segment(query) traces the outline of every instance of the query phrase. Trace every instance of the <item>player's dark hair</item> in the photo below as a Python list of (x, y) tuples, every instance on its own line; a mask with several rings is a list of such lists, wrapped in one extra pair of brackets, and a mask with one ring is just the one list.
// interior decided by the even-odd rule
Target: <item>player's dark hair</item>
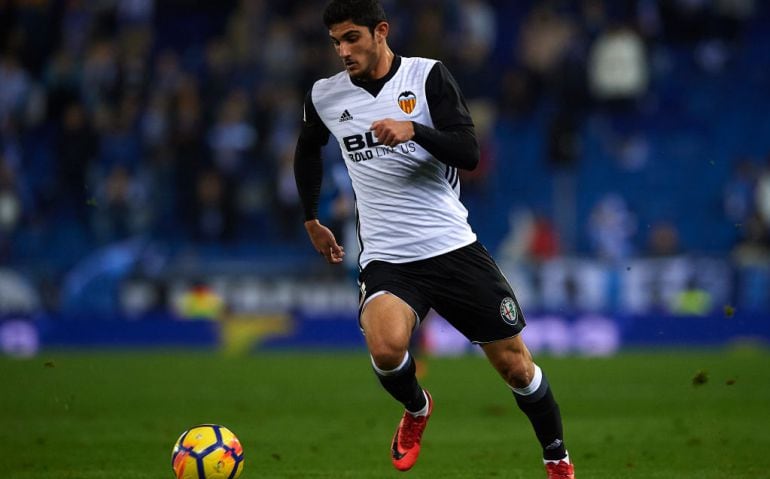
[(329, 28), (333, 25), (344, 22), (349, 20), (356, 25), (365, 26), (373, 33), (375, 28), (379, 23), (387, 20), (383, 7), (378, 0), (333, 0), (327, 4), (323, 14), (323, 20), (326, 27)]

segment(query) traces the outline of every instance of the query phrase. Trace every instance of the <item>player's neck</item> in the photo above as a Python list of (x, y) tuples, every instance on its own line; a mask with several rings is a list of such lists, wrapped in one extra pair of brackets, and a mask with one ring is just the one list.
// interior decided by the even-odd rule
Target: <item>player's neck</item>
[(384, 51), (379, 60), (368, 81), (375, 81), (380, 79), (386, 76), (390, 71), (395, 55), (390, 48), (386, 46)]

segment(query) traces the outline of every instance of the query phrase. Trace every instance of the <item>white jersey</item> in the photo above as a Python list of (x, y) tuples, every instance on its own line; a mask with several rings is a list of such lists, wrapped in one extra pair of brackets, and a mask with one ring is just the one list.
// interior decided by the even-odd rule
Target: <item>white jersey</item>
[(440, 162), (413, 140), (391, 148), (379, 143), (370, 128), (373, 122), (384, 119), (409, 120), (434, 128), (426, 97), (425, 82), (436, 60), (402, 57), (401, 65), (376, 96), (355, 85), (345, 71), (326, 79), (319, 80), (312, 88), (312, 102), (323, 123), (338, 140), (355, 192), (361, 269), (374, 259), (398, 264), (437, 256), (473, 243), (477, 238), (467, 221), (468, 212), (459, 199), (459, 179), (457, 169)]

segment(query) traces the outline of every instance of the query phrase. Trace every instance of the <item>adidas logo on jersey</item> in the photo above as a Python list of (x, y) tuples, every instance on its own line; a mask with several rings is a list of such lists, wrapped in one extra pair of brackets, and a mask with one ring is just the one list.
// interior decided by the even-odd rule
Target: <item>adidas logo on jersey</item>
[(350, 114), (348, 110), (344, 110), (344, 111), (340, 117), (339, 122), (343, 122), (348, 121), (353, 119), (352, 115)]

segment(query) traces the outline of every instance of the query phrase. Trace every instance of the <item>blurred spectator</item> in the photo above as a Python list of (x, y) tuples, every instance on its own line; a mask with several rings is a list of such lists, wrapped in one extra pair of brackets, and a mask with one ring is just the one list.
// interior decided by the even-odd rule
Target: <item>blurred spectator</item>
[(31, 81), (16, 55), (11, 51), (0, 53), (0, 123), (8, 121), (12, 116), (16, 118), (23, 118), (23, 115), (27, 100), (31, 90)]
[(210, 161), (209, 151), (206, 146), (204, 129), (206, 125), (204, 121), (201, 101), (198, 90), (198, 84), (191, 75), (183, 75), (178, 89), (172, 103), (170, 115), (170, 146), (173, 165), (175, 172), (177, 194), (175, 209), (182, 216), (183, 222), (192, 226), (191, 230), (195, 231), (196, 215), (192, 206), (197, 202), (197, 183), (199, 174)]
[(241, 68), (247, 68), (258, 63), (263, 52), (262, 46), (262, 39), (266, 37), (266, 29), (269, 12), (265, 0), (239, 0), (238, 5), (229, 18), (227, 26), (227, 35), (228, 41), (231, 46), (235, 61)]
[(501, 116), (507, 118), (516, 118), (531, 114), (534, 109), (537, 105), (537, 101), (540, 94), (539, 89), (539, 85), (534, 80), (532, 76), (522, 69), (511, 69), (506, 70), (501, 76), (500, 85), (500, 101), (498, 106)]
[(459, 47), (455, 53), (458, 66), (455, 70), (455, 76), (462, 89), (466, 99), (470, 100), (489, 97), (490, 93), (498, 91), (498, 76), (495, 71), (494, 64), (490, 59), (497, 33), (497, 28), (492, 7), (485, 0), (461, 0), (459, 6), (459, 18), (460, 38)]
[(65, 3), (63, 16), (61, 24), (61, 43), (62, 53), (71, 57), (77, 57), (83, 54), (87, 46), (92, 31), (94, 19), (94, 12), (87, 0), (67, 0)]
[(56, 25), (56, 15), (57, 9), (54, 0), (35, 0), (29, 1), (15, 2), (17, 23), (10, 33), (13, 44), (25, 69), (35, 75), (39, 73), (44, 65), (50, 50), (57, 38)]
[(204, 242), (228, 242), (234, 238), (235, 228), (234, 196), (226, 191), (227, 185), (221, 174), (216, 169), (210, 169), (200, 173), (197, 179), (196, 196), (193, 206), (193, 237)]
[(602, 196), (594, 206), (591, 212), (588, 225), (589, 229), (588, 233), (594, 255), (598, 258), (614, 261), (628, 258), (635, 252), (633, 238), (637, 231), (637, 223), (635, 215), (630, 211), (624, 198), (618, 194), (612, 193)]
[(544, 3), (534, 7), (521, 27), (521, 37), (518, 44), (519, 48), (519, 57), (523, 66), (540, 84), (550, 85), (559, 79), (554, 77), (566, 56), (571, 44), (575, 40), (577, 32), (572, 19), (557, 12), (550, 4)]
[(744, 223), (755, 208), (755, 187), (757, 180), (757, 171), (755, 166), (751, 160), (747, 158), (741, 158), (736, 160), (732, 174), (727, 180), (724, 188), (723, 197), (723, 206), (725, 214), (729, 221), (739, 224)]
[(151, 157), (155, 156), (159, 151), (164, 149), (168, 142), (170, 134), (169, 116), (169, 98), (162, 93), (156, 93), (151, 96), (139, 121), (140, 135), (144, 149), (148, 152)]
[(413, 28), (407, 36), (407, 43), (402, 54), (406, 56), (414, 56), (431, 58), (446, 59), (450, 50), (449, 40), (444, 29), (445, 2), (440, 2), (436, 4), (426, 4), (416, 5), (412, 15), (414, 16), (413, 25), (419, 25), (419, 28)]
[(759, 266), (765, 268), (770, 262), (770, 235), (765, 224), (757, 213), (754, 213), (744, 222), (741, 229), (742, 235), (731, 252), (732, 257), (739, 265), (747, 267)]
[(149, 69), (148, 52), (151, 44), (150, 33), (143, 31), (132, 31), (129, 33), (124, 34), (119, 47), (120, 60), (119, 67), (119, 95), (124, 97), (129, 96), (136, 98), (141, 98), (148, 88), (150, 79), (151, 78)]
[(766, 162), (759, 175), (756, 181), (755, 192), (755, 203), (757, 211), (765, 229), (770, 231), (770, 155), (767, 156)]
[(215, 123), (209, 132), (207, 140), (213, 156), (213, 162), (228, 180), (235, 181), (242, 172), (246, 163), (252, 158), (257, 139), (257, 133), (248, 121), (248, 98), (243, 90), (234, 90), (228, 95), (220, 106)]
[(58, 191), (57, 197), (59, 206), (71, 210), (81, 222), (86, 222), (87, 202), (93, 193), (88, 186), (88, 176), (97, 152), (98, 138), (87, 117), (87, 113), (80, 104), (72, 103), (66, 107), (61, 121), (61, 125), (56, 144)]
[(80, 104), (80, 77), (81, 73), (75, 57), (72, 53), (64, 49), (60, 49), (53, 54), (44, 74), (44, 85), (47, 91), (48, 103), (47, 107), (48, 119), (54, 122), (59, 122), (65, 109), (73, 104)]
[(659, 257), (672, 256), (681, 253), (679, 241), (679, 233), (674, 223), (666, 221), (659, 221), (652, 225), (650, 229), (647, 241), (647, 254), (654, 257)]
[(497, 27), (494, 10), (487, 0), (460, 0), (459, 5), (459, 19), (461, 36), (464, 40), (461, 46), (461, 50), (467, 49), (483, 57), (487, 57), (490, 54), (497, 36)]
[(527, 208), (513, 209), (509, 214), (509, 230), (500, 247), (500, 255), (506, 260), (516, 263), (521, 262), (537, 264), (555, 258), (560, 252), (560, 247), (557, 232), (551, 221), (543, 214), (534, 212)]
[(468, 106), (474, 122), (477, 139), (480, 151), (479, 163), (474, 170), (458, 170), (461, 178), (463, 191), (477, 197), (488, 193), (487, 179), (496, 166), (497, 154), (493, 129), (497, 119), (495, 106), (488, 101), (483, 99), (477, 99), (468, 102)]
[(630, 131), (624, 132), (622, 127), (617, 128), (616, 136), (612, 136), (612, 144), (611, 149), (614, 158), (622, 169), (630, 172), (642, 170), (647, 166), (650, 158), (651, 150), (650, 140), (645, 132), (641, 129), (634, 128), (633, 122), (630, 126)]
[(139, 122), (138, 97), (125, 97), (118, 106), (116, 111), (111, 106), (101, 105), (99, 109), (99, 119), (97, 126), (101, 137), (98, 156), (99, 167), (108, 170), (117, 165), (136, 170), (144, 160), (138, 130)]
[(147, 187), (145, 179), (133, 172), (123, 164), (114, 164), (96, 187), (95, 198), (90, 202), (93, 207), (93, 229), (97, 240), (104, 244), (124, 239), (147, 230), (150, 223), (152, 210), (149, 208)]
[(226, 98), (231, 88), (233, 79), (235, 74), (233, 60), (231, 52), (225, 40), (220, 37), (209, 39), (205, 49), (205, 63), (203, 72), (200, 76), (201, 80), (201, 90), (200, 92), (206, 115), (211, 115), (211, 118), (215, 118), (221, 101)]
[(5, 264), (11, 258), (11, 252), (12, 240), (21, 220), (23, 209), (22, 201), (17, 183), (16, 175), (9, 165), (4, 161), (4, 157), (0, 154), (0, 264)]
[(179, 90), (183, 81), (184, 74), (182, 70), (178, 53), (171, 49), (163, 49), (156, 57), (154, 67), (152, 82), (152, 96), (171, 96)]
[(119, 68), (117, 61), (117, 53), (114, 42), (108, 39), (101, 39), (90, 44), (84, 60), (82, 68), (80, 93), (88, 108), (93, 109), (104, 103), (109, 103), (116, 100), (118, 94)]
[(263, 51), (263, 63), (266, 79), (269, 83), (293, 85), (297, 78), (298, 68), (301, 64), (299, 56), (300, 49), (296, 42), (296, 37), (293, 33), (290, 23), (286, 21), (277, 19), (269, 24), (266, 43), (271, 46)]
[(638, 33), (628, 26), (621, 24), (617, 24), (609, 27), (593, 42), (588, 60), (588, 75), (590, 88), (594, 98), (600, 102), (615, 105), (624, 105), (628, 102), (639, 98), (646, 92), (649, 79), (648, 62), (644, 44)]

